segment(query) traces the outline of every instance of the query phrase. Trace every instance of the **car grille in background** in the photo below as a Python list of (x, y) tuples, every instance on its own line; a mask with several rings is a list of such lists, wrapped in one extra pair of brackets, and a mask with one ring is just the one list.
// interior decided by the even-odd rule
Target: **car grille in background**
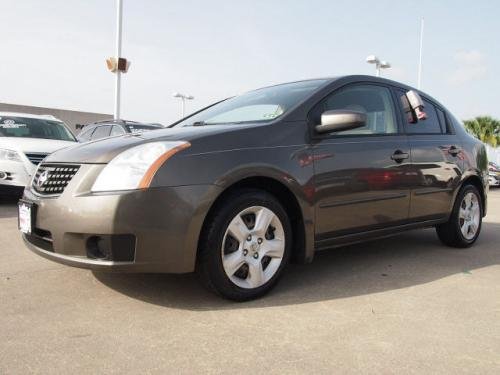
[(32, 163), (36, 165), (40, 164), (44, 158), (49, 154), (46, 153), (25, 153), (25, 154), (30, 161)]
[(41, 164), (38, 168), (35, 174), (32, 185), (33, 189), (38, 193), (44, 195), (60, 195), (79, 169), (79, 165), (53, 164)]

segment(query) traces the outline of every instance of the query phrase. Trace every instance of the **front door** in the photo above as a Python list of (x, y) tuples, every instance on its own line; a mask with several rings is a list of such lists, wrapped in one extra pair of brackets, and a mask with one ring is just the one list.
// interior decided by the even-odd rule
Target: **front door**
[(352, 84), (337, 90), (318, 104), (311, 112), (310, 121), (318, 124), (322, 113), (327, 110), (346, 109), (363, 112), (367, 115), (367, 125), (361, 128), (324, 135), (315, 134), (313, 138), (315, 177), (316, 240), (321, 241), (351, 233), (382, 228), (405, 223), (408, 219), (411, 176), (409, 172), (410, 150), (406, 135), (400, 133), (398, 117), (390, 88), (371, 84)]

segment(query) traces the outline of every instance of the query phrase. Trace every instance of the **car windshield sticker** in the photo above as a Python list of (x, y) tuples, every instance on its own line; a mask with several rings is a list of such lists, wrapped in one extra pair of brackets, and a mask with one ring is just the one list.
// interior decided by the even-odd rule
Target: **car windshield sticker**
[(25, 124), (19, 123), (15, 123), (15, 120), (11, 119), (7, 119), (2, 122), (4, 123), (0, 123), (0, 128), (9, 129), (18, 129), (23, 127), (27, 127), (27, 125)]

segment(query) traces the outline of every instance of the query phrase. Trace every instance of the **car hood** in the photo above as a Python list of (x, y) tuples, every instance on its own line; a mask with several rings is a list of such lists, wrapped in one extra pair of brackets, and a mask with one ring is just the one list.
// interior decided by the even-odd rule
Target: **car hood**
[(48, 154), (53, 152), (76, 144), (76, 142), (37, 138), (8, 137), (0, 137), (0, 148), (8, 149), (18, 151), (25, 153), (46, 153)]
[(249, 126), (235, 125), (206, 125), (208, 126), (190, 127), (176, 127), (150, 131), (142, 133), (130, 134), (107, 138), (85, 143), (81, 143), (73, 147), (56, 152), (48, 157), (45, 161), (50, 162), (74, 163), (85, 164), (98, 164), (107, 163), (121, 152), (131, 147), (150, 142), (163, 141), (186, 141), (193, 142), (201, 138), (213, 135), (235, 131)]

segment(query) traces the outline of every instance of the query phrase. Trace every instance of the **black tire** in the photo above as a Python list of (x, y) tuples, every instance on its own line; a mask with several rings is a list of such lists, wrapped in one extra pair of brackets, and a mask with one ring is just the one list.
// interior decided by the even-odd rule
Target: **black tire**
[[(200, 237), (198, 252), (196, 272), (203, 285), (210, 291), (230, 300), (239, 301), (246, 301), (258, 298), (270, 291), (276, 284), (283, 272), (290, 258), (292, 246), (292, 234), (290, 220), (284, 208), (274, 196), (264, 191), (255, 189), (240, 189), (230, 194), (216, 206), (206, 221)], [(232, 282), (224, 270), (222, 259), (222, 249), (225, 233), (233, 218), (246, 209), (255, 206), (260, 206), (270, 209), (279, 219), (283, 228), (285, 239), (285, 248), (281, 263), (272, 277), (264, 284), (256, 288), (243, 288)]]
[[(477, 239), (481, 231), (483, 212), (484, 212), (483, 203), (479, 190), (473, 185), (468, 184), (463, 186), (457, 195), (452, 212), (450, 216), (449, 221), (443, 224), (436, 226), (436, 231), (438, 236), (442, 243), (450, 247), (463, 248), (471, 247)], [(463, 200), (467, 193), (472, 193), (476, 195), (479, 203), (480, 212), (478, 229), (473, 238), (469, 239), (465, 238), (461, 230), (459, 212)]]

